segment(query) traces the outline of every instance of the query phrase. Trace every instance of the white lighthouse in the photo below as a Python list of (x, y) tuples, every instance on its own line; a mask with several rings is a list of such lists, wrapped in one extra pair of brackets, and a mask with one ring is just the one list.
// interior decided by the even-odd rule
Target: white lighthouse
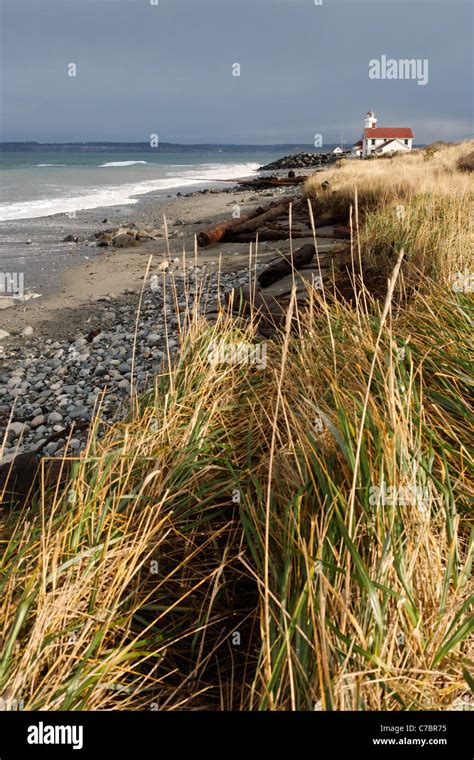
[(370, 110), (366, 115), (364, 122), (364, 129), (370, 129), (375, 128), (377, 122), (377, 118), (376, 118), (373, 110)]
[(364, 120), (364, 131), (361, 140), (354, 144), (351, 154), (352, 156), (365, 158), (387, 154), (392, 154), (399, 151), (407, 152), (412, 150), (414, 137), (412, 129), (408, 127), (376, 127), (377, 121), (373, 110), (368, 111)]

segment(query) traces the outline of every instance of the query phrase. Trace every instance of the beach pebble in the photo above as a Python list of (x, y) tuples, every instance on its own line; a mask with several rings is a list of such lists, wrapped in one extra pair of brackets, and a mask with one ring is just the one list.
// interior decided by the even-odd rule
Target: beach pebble
[(34, 429), (38, 428), (46, 423), (47, 419), (45, 415), (41, 414), (39, 414), (32, 419), (31, 423), (30, 423), (32, 428)]
[(20, 437), (29, 431), (29, 427), (27, 423), (17, 422), (11, 422), (8, 428), (9, 432), (13, 434), (13, 440)]
[[(13, 341), (13, 352), (8, 361), (2, 360), (0, 379), (0, 413), (7, 420), (15, 403), (15, 421), (8, 434), (5, 452), (16, 447), (22, 434), (21, 445), (26, 451), (33, 450), (52, 456), (57, 456), (66, 450), (77, 453), (85, 446), (88, 430), (77, 425), (72, 442), (67, 442), (70, 424), (90, 420), (99, 399), (101, 403), (100, 417), (109, 423), (127, 412), (131, 385), (132, 351), (134, 356), (133, 388), (140, 392), (153, 384), (155, 376), (162, 371), (168, 360), (168, 353), (173, 356), (180, 350), (179, 321), (176, 311), (175, 294), (179, 310), (193, 307), (195, 298), (200, 300), (204, 309), (217, 297), (218, 287), (228, 291), (246, 278), (245, 271), (203, 274), (204, 266), (188, 268), (185, 275), (181, 269), (182, 261), (177, 259), (162, 261), (157, 267), (161, 283), (171, 270), (175, 291), (172, 296), (169, 284), (145, 289), (137, 322), (137, 309), (141, 293), (131, 290), (120, 296), (110, 294), (96, 298), (82, 325), (71, 327), (71, 337), (59, 340), (38, 333), (32, 341)], [(46, 442), (53, 433), (61, 434), (64, 429), (64, 440)], [(201, 294), (203, 276), (205, 285)]]
[(32, 326), (28, 325), (29, 326), (25, 326), (21, 332), (21, 334), (23, 337), (27, 337), (32, 335), (34, 331)]
[(48, 415), (47, 420), (48, 424), (52, 425), (61, 422), (63, 419), (63, 415), (57, 412), (53, 412)]
[(86, 417), (88, 413), (88, 407), (81, 405), (80, 406), (70, 407), (67, 408), (68, 416), (72, 419), (76, 419)]
[(162, 336), (161, 336), (156, 333), (149, 333), (147, 337), (147, 343), (152, 346), (156, 345), (162, 340)]
[(56, 452), (60, 445), (60, 441), (53, 441), (51, 442), (50, 442), (45, 446), (43, 450), (45, 454), (52, 455)]

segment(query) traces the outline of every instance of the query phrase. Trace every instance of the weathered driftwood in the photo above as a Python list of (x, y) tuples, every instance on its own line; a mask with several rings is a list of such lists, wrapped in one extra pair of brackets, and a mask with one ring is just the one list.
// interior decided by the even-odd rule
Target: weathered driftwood
[(201, 231), (197, 236), (197, 242), (199, 247), (206, 247), (221, 241), (231, 229), (240, 223), (240, 220), (236, 220), (228, 221), (228, 220), (218, 224), (211, 228)]
[(70, 470), (70, 464), (68, 460), (45, 460), (43, 469), (41, 465), (41, 457), (33, 452), (25, 452), (17, 455), (12, 461), (0, 466), (0, 507), (14, 508), (23, 506), (31, 499), (38, 490), (42, 481), (46, 487), (53, 485), (66, 478)]
[(261, 292), (267, 297), (271, 296), (275, 298), (280, 299), (285, 296), (290, 297), (293, 287), (296, 288), (297, 301), (299, 296), (302, 296), (302, 300), (309, 300), (308, 292), (308, 288), (321, 289), (321, 284), (320, 277), (323, 278), (328, 272), (327, 266), (318, 269), (314, 266), (310, 269), (304, 269), (296, 270), (280, 279), (265, 287)]
[(261, 287), (265, 288), (285, 276), (291, 273), (293, 269), (297, 269), (303, 265), (309, 263), (313, 258), (315, 254), (315, 247), (312, 243), (303, 246), (286, 257), (282, 257), (273, 263), (262, 272), (260, 274), (257, 279)]
[(243, 232), (247, 232), (256, 229), (261, 226), (265, 226), (265, 222), (271, 219), (277, 218), (285, 212), (289, 205), (292, 199), (289, 198), (279, 202), (270, 204), (266, 209), (258, 208), (244, 218), (228, 220), (220, 223), (211, 228), (201, 231), (197, 236), (197, 242), (200, 247), (205, 247), (223, 240), (230, 233), (239, 228)]
[(340, 238), (345, 238), (350, 239), (351, 235), (350, 227), (346, 226), (338, 226), (334, 228), (334, 233), (335, 237)]
[(249, 315), (253, 313), (258, 321), (262, 320), (267, 324), (276, 327), (284, 322), (286, 310), (286, 306), (271, 296), (266, 296), (264, 292), (257, 287), (252, 285), (235, 288), (227, 293), (225, 297), (226, 303), (232, 306), (232, 310), (243, 316)]
[(47, 488), (64, 481), (70, 473), (70, 459), (50, 459), (46, 458), (42, 461), (40, 453), (48, 443), (63, 437), (67, 438), (71, 430), (79, 430), (88, 428), (88, 422), (79, 422), (68, 426), (63, 430), (54, 433), (44, 440), (40, 447), (35, 451), (24, 452), (16, 455), (11, 461), (0, 465), (0, 507), (15, 507), (22, 506), (32, 499), (42, 483)]
[[(255, 240), (258, 232), (260, 240), (280, 240), (288, 237), (297, 238), (311, 237), (312, 231), (305, 200), (290, 198), (274, 202), (267, 207), (255, 209), (252, 213), (243, 218), (224, 221), (211, 228), (202, 231), (196, 236), (199, 247), (205, 247), (220, 241), (239, 242), (250, 242)], [(315, 227), (318, 228), (336, 223), (330, 212), (325, 212), (315, 218)], [(291, 232), (288, 223), (289, 207), (292, 203), (292, 223)], [(306, 230), (296, 227), (295, 223), (302, 223), (306, 224)], [(281, 220), (278, 226), (273, 224), (277, 220)]]
[[(237, 231), (228, 235), (227, 238), (230, 242), (239, 242), (244, 243), (256, 241), (257, 235), (260, 241), (274, 241), (285, 240), (290, 237), (290, 230), (280, 229), (262, 228), (256, 230), (253, 232), (244, 232), (240, 233)], [(311, 232), (292, 231), (291, 234), (292, 239), (306, 238), (311, 237)]]
[(327, 238), (331, 238), (335, 239), (342, 240), (350, 239), (351, 235), (349, 227), (344, 226), (340, 226), (328, 225), (328, 229), (323, 229), (318, 232), (318, 237)]
[[(240, 233), (257, 231), (261, 227), (265, 227), (267, 223), (284, 216), (286, 221), (288, 217), (290, 203), (292, 203), (294, 208), (294, 199), (290, 198), (286, 198), (285, 200), (280, 202), (265, 212), (249, 220), (245, 220), (237, 227), (233, 228), (233, 231)], [(297, 201), (298, 205), (301, 201)]]

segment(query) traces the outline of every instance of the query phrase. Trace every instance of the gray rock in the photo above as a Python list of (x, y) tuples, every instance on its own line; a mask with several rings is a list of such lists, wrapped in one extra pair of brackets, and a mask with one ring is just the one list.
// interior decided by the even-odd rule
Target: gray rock
[(40, 414), (34, 417), (31, 422), (31, 427), (34, 429), (38, 428), (46, 423), (47, 418), (46, 417), (46, 416), (40, 413)]
[(80, 405), (82, 406), (70, 407), (68, 409), (68, 414), (71, 419), (85, 418), (89, 414), (89, 410), (86, 406)]
[(61, 422), (63, 419), (63, 415), (57, 412), (53, 412), (48, 415), (47, 420), (48, 424), (55, 424)]
[(149, 345), (153, 346), (158, 344), (162, 339), (162, 337), (156, 333), (152, 333), (154, 332), (148, 334), (146, 341)]
[(54, 455), (55, 451), (56, 452), (60, 445), (59, 441), (50, 441), (44, 448), (44, 452), (49, 455)]
[(11, 422), (8, 429), (12, 434), (13, 432), (14, 439), (18, 438), (23, 435), (24, 436), (31, 429), (27, 423), (19, 422)]

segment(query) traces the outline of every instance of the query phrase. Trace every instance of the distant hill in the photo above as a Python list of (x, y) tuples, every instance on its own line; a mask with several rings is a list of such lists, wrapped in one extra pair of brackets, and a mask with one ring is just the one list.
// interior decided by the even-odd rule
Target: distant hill
[(158, 148), (152, 148), (149, 143), (125, 142), (105, 142), (51, 143), (27, 142), (0, 142), (0, 152), (45, 152), (49, 151), (60, 152), (115, 152), (121, 150), (128, 152), (162, 152), (160, 153), (206, 151), (213, 152), (234, 153), (263, 152), (261, 151), (290, 153), (303, 151), (318, 153), (331, 151), (337, 144), (329, 144), (319, 149), (311, 145), (301, 144), (273, 144), (265, 145), (217, 144), (212, 143), (206, 144), (177, 144), (164, 142), (160, 144)]

